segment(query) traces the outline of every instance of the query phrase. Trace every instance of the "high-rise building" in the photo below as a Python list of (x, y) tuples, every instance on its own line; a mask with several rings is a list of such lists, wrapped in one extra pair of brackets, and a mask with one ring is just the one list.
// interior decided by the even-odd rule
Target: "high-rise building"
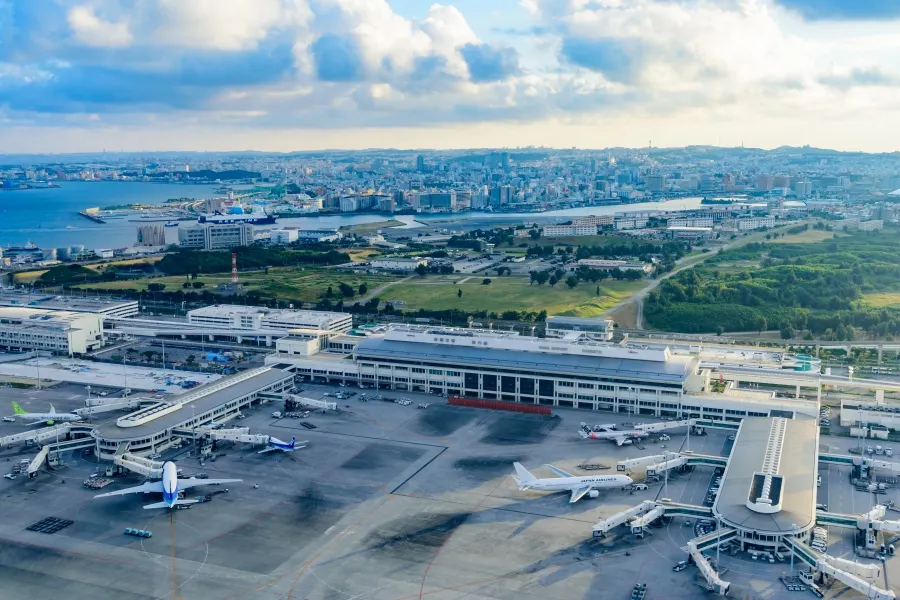
[(770, 175), (761, 174), (757, 176), (755, 187), (757, 191), (770, 191), (774, 186), (774, 177)]
[(416, 159), (417, 171), (422, 172), (425, 170), (425, 163), (424, 156), (422, 155), (418, 155)]
[(805, 198), (810, 196), (812, 192), (813, 186), (812, 181), (798, 181), (793, 186), (795, 193), (798, 198)]
[(166, 245), (165, 230), (163, 223), (139, 225), (137, 228), (137, 246), (162, 246)]
[(227, 250), (252, 244), (254, 239), (253, 226), (245, 223), (240, 224), (196, 225), (179, 228), (179, 245), (185, 248), (201, 248), (209, 250)]
[(181, 247), (186, 248), (192, 248), (199, 249), (205, 247), (205, 234), (206, 226), (197, 224), (178, 228), (178, 242)]
[(663, 193), (666, 189), (666, 180), (665, 176), (657, 175), (651, 175), (646, 178), (646, 191), (652, 193)]

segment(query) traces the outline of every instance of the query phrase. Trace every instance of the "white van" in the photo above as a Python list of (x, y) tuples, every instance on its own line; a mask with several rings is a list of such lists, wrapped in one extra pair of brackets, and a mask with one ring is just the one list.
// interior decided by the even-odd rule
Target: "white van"
[(635, 491), (644, 491), (649, 489), (647, 485), (642, 483), (637, 483), (632, 485), (632, 490)]

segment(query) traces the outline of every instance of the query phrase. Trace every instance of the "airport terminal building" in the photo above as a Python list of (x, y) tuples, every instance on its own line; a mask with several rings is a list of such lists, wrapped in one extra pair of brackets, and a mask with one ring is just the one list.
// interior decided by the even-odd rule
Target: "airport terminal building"
[(326, 345), (295, 336), (278, 340), (275, 353), (268, 358), (268, 362), (292, 364), (296, 373), (310, 380), (355, 383), (381, 389), (404, 390), (496, 400), (627, 413), (660, 417), (699, 418), (738, 421), (748, 416), (761, 417), (784, 413), (788, 417), (799, 407), (813, 415), (815, 403), (775, 399), (774, 395), (750, 392), (709, 394), (710, 372), (701, 368), (698, 356), (674, 355), (666, 348), (638, 348), (594, 341), (588, 336), (567, 336), (564, 340), (527, 337), (510, 332), (409, 325), (390, 325), (377, 328), (364, 337), (343, 336), (329, 340)]

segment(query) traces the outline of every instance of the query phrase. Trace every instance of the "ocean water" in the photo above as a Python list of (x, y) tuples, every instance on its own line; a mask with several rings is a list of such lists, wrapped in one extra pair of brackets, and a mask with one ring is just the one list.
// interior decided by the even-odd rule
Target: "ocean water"
[[(18, 246), (30, 241), (43, 248), (56, 248), (81, 244), (89, 249), (126, 247), (135, 244), (137, 223), (124, 219), (113, 219), (104, 224), (94, 223), (76, 213), (87, 208), (127, 204), (161, 204), (171, 198), (193, 198), (200, 199), (218, 196), (215, 191), (219, 186), (125, 182), (62, 182), (60, 188), (38, 189), (0, 192), (0, 246)], [(382, 215), (355, 215), (294, 218), (279, 220), (279, 224), (311, 228), (334, 228), (347, 225), (380, 221), (389, 218)], [(177, 228), (166, 228), (167, 242), (177, 242)]]
[[(18, 246), (30, 241), (43, 248), (56, 248), (80, 244), (89, 249), (126, 247), (135, 244), (138, 223), (124, 219), (113, 219), (104, 224), (94, 223), (76, 213), (87, 208), (127, 204), (161, 204), (171, 198), (190, 198), (201, 199), (216, 196), (217, 186), (123, 182), (63, 182), (59, 188), (0, 192), (0, 246)], [(534, 213), (480, 213), (417, 215), (399, 215), (394, 217), (410, 229), (426, 226), (429, 221), (466, 221), (480, 226), (505, 225), (518, 222), (558, 222), (579, 216), (609, 214), (625, 211), (690, 209), (700, 207), (701, 198), (697, 197), (649, 203), (586, 207)], [(279, 219), (278, 225), (305, 228), (337, 228), (342, 226), (383, 221), (392, 217), (380, 214), (328, 215)], [(177, 228), (166, 228), (168, 243), (177, 243)], [(444, 227), (454, 227), (448, 223)]]

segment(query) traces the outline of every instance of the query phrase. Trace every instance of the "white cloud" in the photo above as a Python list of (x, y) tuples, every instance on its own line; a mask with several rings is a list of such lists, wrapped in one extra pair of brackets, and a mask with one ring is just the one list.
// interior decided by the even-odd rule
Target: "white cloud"
[(310, 17), (311, 13), (305, 0), (284, 1), (280, 0), (158, 0), (157, 9), (161, 21), (153, 33), (157, 40), (178, 47), (232, 51), (237, 51), (255, 48), (277, 25), (303, 23)]
[(118, 48), (130, 46), (134, 38), (126, 21), (116, 23), (102, 20), (95, 13), (93, 8), (89, 6), (75, 6), (67, 12), (67, 21), (72, 32), (78, 41), (87, 46), (102, 48)]

